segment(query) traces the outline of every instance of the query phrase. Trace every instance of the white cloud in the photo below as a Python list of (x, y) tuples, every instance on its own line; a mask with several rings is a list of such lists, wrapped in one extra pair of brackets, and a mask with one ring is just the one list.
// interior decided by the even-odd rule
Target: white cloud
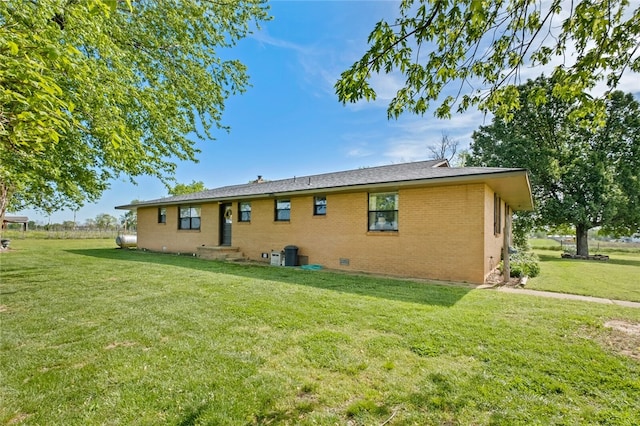
[[(326, 96), (337, 99), (334, 86), (341, 77), (341, 73), (351, 65), (343, 61), (335, 51), (326, 48), (319, 44), (315, 45), (303, 47), (299, 46), (295, 49), (298, 54), (297, 59), (302, 71), (302, 78), (310, 89), (318, 96)], [(372, 75), (369, 83), (376, 92), (376, 99), (371, 101), (361, 100), (355, 103), (346, 103), (347, 108), (353, 111), (358, 111), (371, 108), (386, 109), (390, 101), (395, 97), (396, 93), (404, 84), (404, 76), (397, 72), (389, 74), (381, 73)]]
[(271, 36), (268, 32), (266, 28), (263, 29), (252, 34), (250, 37), (255, 40), (262, 44), (266, 45), (294, 51), (305, 54), (309, 52), (309, 48), (306, 46), (288, 41), (283, 39), (279, 39)]
[(428, 155), (426, 145), (423, 141), (413, 141), (397, 142), (397, 141), (389, 145), (383, 156), (393, 162), (406, 162), (417, 161), (426, 159)]
[[(447, 120), (439, 120), (431, 115), (440, 102), (434, 101), (425, 116), (420, 117), (407, 112), (397, 121), (391, 121), (383, 126), (375, 127), (380, 129), (379, 134), (367, 133), (343, 135), (344, 145), (343, 155), (350, 158), (361, 158), (381, 155), (392, 162), (409, 161), (428, 158), (427, 145), (438, 144), (443, 134), (459, 142), (459, 150), (467, 148), (471, 140), (472, 133), (481, 126), (490, 124), (492, 117), (473, 108), (465, 113), (453, 113), (452, 118)], [(262, 38), (265, 43), (295, 51), (302, 71), (301, 78), (307, 88), (317, 97), (336, 98), (334, 86), (340, 75), (346, 69), (366, 51), (367, 46), (363, 39), (358, 37), (343, 38), (337, 49), (336, 39), (328, 36), (315, 41), (313, 45), (304, 46), (271, 38), (266, 32)], [(346, 105), (347, 112), (355, 113), (371, 110), (380, 115), (380, 120), (386, 120), (385, 110), (400, 88), (404, 86), (405, 77), (399, 72), (373, 74), (369, 81), (378, 96), (375, 101), (361, 101)], [(561, 65), (565, 60), (571, 61), (575, 54), (569, 48), (563, 57), (553, 57), (551, 64), (534, 66), (526, 65), (519, 70), (514, 83), (519, 84), (538, 77), (543, 74), (550, 75), (556, 65)], [(621, 80), (619, 89), (636, 93), (640, 93), (640, 80), (636, 74), (627, 73)], [(458, 83), (454, 82), (445, 88), (442, 98), (449, 94), (455, 95), (459, 89)], [(554, 42), (554, 37), (548, 37), (544, 44), (549, 45)], [(483, 87), (478, 81), (473, 87)], [(354, 127), (360, 126), (354, 122)]]
[[(621, 78), (615, 90), (619, 90), (623, 91), (627, 93), (632, 93), (636, 95), (636, 97), (640, 96), (640, 76), (638, 73), (634, 73), (627, 71)], [(595, 87), (592, 92), (595, 96), (600, 96), (606, 92), (609, 88), (606, 83), (606, 81), (601, 81)]]
[[(310, 44), (302, 45), (271, 37), (265, 27), (252, 38), (265, 44), (294, 51), (301, 70), (300, 79), (314, 96), (336, 98), (334, 85), (340, 79), (341, 73), (350, 67), (368, 48), (367, 37), (381, 18), (392, 20), (398, 13), (399, 1), (377, 0), (361, 0), (362, 6), (354, 6), (346, 2), (337, 2), (334, 6), (327, 9), (334, 11), (329, 20), (335, 31), (319, 34)], [(377, 99), (371, 102), (363, 101), (346, 105), (350, 110), (357, 111), (367, 108), (386, 109), (388, 102), (394, 97), (397, 90), (403, 86), (403, 77), (398, 73), (388, 75), (383, 73), (372, 76), (370, 83), (377, 93)]]
[(362, 144), (359, 146), (350, 147), (345, 153), (346, 157), (351, 158), (363, 158), (372, 156), (376, 152), (371, 149), (366, 144)]
[(401, 121), (387, 121), (382, 125), (376, 126), (376, 131), (351, 132), (341, 135), (344, 142), (343, 154), (349, 158), (376, 158), (380, 164), (384, 164), (424, 160), (430, 157), (428, 146), (439, 144), (442, 137), (446, 135), (459, 142), (458, 150), (467, 148), (471, 139), (471, 133), (483, 124), (481, 113), (474, 111), (463, 115), (455, 116), (450, 120), (439, 120), (435, 118), (427, 118), (415, 116), (408, 116), (402, 117)]
[[(383, 146), (385, 134), (384, 131), (385, 126), (381, 126), (375, 130), (357, 131), (350, 131), (342, 134), (341, 136), (343, 149), (342, 147), (343, 155), (348, 158), (364, 158), (372, 156), (380, 152), (380, 146)], [(362, 123), (354, 123), (354, 127), (361, 127)]]
[(640, 95), (640, 74), (636, 73), (627, 72), (627, 73), (623, 75), (617, 88), (618, 89), (627, 92), (636, 94), (636, 96)]
[(383, 157), (392, 163), (423, 160), (430, 157), (428, 145), (438, 145), (444, 135), (458, 142), (458, 151), (468, 148), (471, 141), (472, 133), (481, 126), (490, 124), (492, 118), (477, 110), (471, 110), (461, 114), (454, 114), (451, 119), (438, 119), (430, 115), (420, 116), (405, 114), (396, 121), (389, 121), (384, 135), (378, 139)]
[(395, 97), (398, 90), (404, 86), (404, 77), (399, 73), (393, 73), (389, 74), (379, 73), (372, 76), (369, 82), (376, 92), (378, 100), (389, 102)]

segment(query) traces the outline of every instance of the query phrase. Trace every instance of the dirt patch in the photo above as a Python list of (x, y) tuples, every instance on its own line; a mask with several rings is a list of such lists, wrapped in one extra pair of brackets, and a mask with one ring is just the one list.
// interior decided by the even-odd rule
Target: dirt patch
[(5, 305), (0, 305), (0, 313), (5, 312), (9, 311), (8, 310), (8, 307)]
[(31, 415), (24, 413), (20, 413), (8, 420), (7, 425), (11, 425), (20, 423), (26, 420)]
[(609, 330), (606, 334), (601, 337), (602, 343), (612, 350), (618, 353), (640, 361), (640, 323), (636, 323), (623, 320), (610, 320), (603, 325)]
[(501, 286), (501, 285), (514, 287), (522, 285), (521, 284), (522, 279), (518, 277), (511, 277), (507, 283), (504, 282), (504, 278), (502, 273), (498, 269), (494, 269), (489, 275), (485, 281), (485, 283), (495, 286)]
[(624, 333), (640, 337), (640, 323), (631, 323), (626, 321), (618, 320), (612, 320), (605, 323), (605, 327), (611, 328), (620, 331), (624, 332)]

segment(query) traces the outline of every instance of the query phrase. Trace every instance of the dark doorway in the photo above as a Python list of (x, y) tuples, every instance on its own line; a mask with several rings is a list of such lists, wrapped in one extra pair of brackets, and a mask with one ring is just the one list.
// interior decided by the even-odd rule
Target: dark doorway
[(220, 203), (220, 246), (231, 246), (232, 236), (232, 228), (233, 212), (231, 203)]

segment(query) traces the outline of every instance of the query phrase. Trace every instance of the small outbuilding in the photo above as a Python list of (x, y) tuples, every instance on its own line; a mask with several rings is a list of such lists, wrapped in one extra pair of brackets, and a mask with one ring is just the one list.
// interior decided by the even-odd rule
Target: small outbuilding
[(499, 262), (513, 211), (534, 209), (527, 170), (515, 168), (450, 167), (447, 161), (434, 160), (390, 165), (270, 181), (259, 180), (246, 184), (222, 187), (195, 193), (118, 206), (117, 209), (137, 210), (137, 244), (139, 249), (179, 253), (202, 253), (208, 248), (225, 253), (234, 252), (246, 259), (270, 263), (271, 253), (282, 253), (285, 247), (296, 246), (299, 260), (333, 269), (476, 283), (483, 283)]
[(16, 223), (21, 224), (21, 229), (19, 230), (26, 231), (27, 232), (29, 219), (25, 216), (5, 216), (3, 220), (2, 227), (2, 229), (7, 229), (7, 225), (11, 223)]

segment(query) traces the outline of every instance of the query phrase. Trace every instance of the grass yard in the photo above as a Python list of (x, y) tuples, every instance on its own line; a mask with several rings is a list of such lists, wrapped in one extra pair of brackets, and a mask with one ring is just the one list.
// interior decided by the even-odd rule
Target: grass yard
[(274, 424), (427, 425), (640, 424), (640, 336), (605, 326), (612, 322), (640, 327), (640, 309), (500, 293), (495, 291), (289, 268), (220, 263), (192, 258), (115, 249), (113, 240), (27, 240), (12, 240), (13, 251), (0, 254), (0, 401), (0, 421), (4, 424), (82, 425), (93, 424), (251, 425)]
[(527, 288), (538, 290), (550, 291), (640, 302), (640, 254), (610, 253), (610, 261), (603, 261), (568, 259), (560, 259), (560, 252), (545, 250), (535, 250), (540, 260), (541, 271), (539, 276), (528, 280)]
[(609, 261), (561, 259), (560, 243), (549, 239), (545, 240), (540, 239), (531, 241), (535, 252), (539, 257), (541, 269), (540, 275), (528, 281), (527, 288), (538, 290), (550, 291), (640, 302), (640, 251), (632, 244), (619, 244), (609, 243), (599, 251), (595, 250), (595, 243), (591, 241), (591, 253), (604, 251), (610, 257)]

